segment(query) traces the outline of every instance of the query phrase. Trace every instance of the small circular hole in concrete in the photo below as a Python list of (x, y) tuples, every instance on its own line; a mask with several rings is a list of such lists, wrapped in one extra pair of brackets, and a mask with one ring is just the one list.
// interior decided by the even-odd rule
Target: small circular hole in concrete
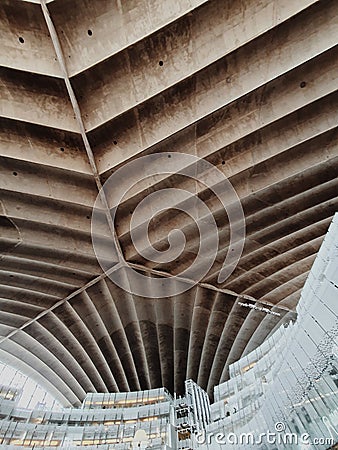
[(90, 219), (90, 216), (88, 215), (85, 217), (88, 219)]
[(171, 158), (171, 155), (169, 153), (168, 158)]
[(304, 81), (303, 80), (300, 84), (300, 87), (303, 88), (306, 86), (306, 82)]
[(19, 42), (22, 43), (24, 43), (25, 42), (23, 37), (20, 36), (19, 38)]
[(226, 164), (225, 163), (224, 159), (222, 162), (222, 165)]
[(61, 152), (64, 152), (65, 149), (62, 147), (60, 148)]
[(89, 36), (92, 36), (93, 33), (92, 30), (88, 29), (88, 31), (87, 32)]
[(14, 171), (13, 174), (15, 176), (19, 175), (17, 173), (17, 172)]
[(115, 139), (113, 142), (114, 145), (117, 145), (118, 143)]
[(162, 60), (160, 60), (159, 63), (160, 66), (164, 66), (162, 65), (164, 64)]

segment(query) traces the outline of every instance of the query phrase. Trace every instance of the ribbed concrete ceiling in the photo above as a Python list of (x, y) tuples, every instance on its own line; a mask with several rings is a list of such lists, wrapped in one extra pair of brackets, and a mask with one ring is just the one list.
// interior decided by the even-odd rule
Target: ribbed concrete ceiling
[[(0, 359), (18, 367), (48, 388), (63, 404), (79, 404), (87, 391), (135, 390), (161, 386), (180, 392), (185, 378), (193, 378), (211, 394), (213, 386), (227, 378), (228, 365), (258, 346), (277, 326), (293, 317), (300, 291), (337, 206), (338, 81), (337, 23), (338, 2), (334, 0), (211, 0), (125, 0), (57, 0), (43, 5), (16, 0), (1, 0), (1, 168)], [(104, 274), (94, 254), (90, 235), (92, 208), (101, 185), (118, 168), (140, 156), (166, 151), (188, 153), (207, 159), (228, 177), (241, 199), (248, 228), (244, 251), (235, 271), (222, 285), (216, 281), (229, 246), (229, 228), (225, 212), (210, 191), (178, 175), (151, 178), (119, 205), (115, 231), (125, 259), (153, 278), (158, 270), (177, 275), (195, 258), (199, 243), (196, 227), (186, 215), (168, 210), (150, 228), (151, 241), (158, 250), (166, 247), (169, 230), (179, 227), (184, 231), (189, 246), (179, 259), (164, 265), (150, 263), (136, 253), (130, 234), (130, 214), (147, 194), (169, 187), (196, 188), (196, 194), (210, 207), (219, 228), (220, 243), (215, 265), (198, 285), (180, 295), (157, 299), (141, 298), (121, 290)], [(240, 302), (270, 309), (275, 315), (245, 307)]]

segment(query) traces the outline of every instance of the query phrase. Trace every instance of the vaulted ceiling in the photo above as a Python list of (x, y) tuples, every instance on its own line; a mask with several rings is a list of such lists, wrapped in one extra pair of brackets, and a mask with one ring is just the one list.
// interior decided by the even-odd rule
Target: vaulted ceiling
[[(193, 378), (212, 395), (212, 386), (227, 379), (229, 364), (256, 348), (281, 324), (294, 318), (298, 296), (337, 206), (338, 107), (337, 78), (338, 69), (337, 28), (338, 1), (330, 0), (209, 0), (62, 0), (35, 2), (0, 0), (1, 45), (0, 218), (0, 359), (15, 366), (44, 385), (65, 405), (78, 405), (87, 392), (134, 390), (163, 386), (181, 393), (185, 378)], [(94, 254), (91, 237), (92, 208), (102, 185), (115, 171), (142, 156), (160, 152), (187, 153), (208, 160), (229, 179), (240, 199), (245, 214), (246, 236), (244, 251), (233, 274), (221, 284), (217, 278), (229, 246), (229, 226), (226, 213), (211, 191), (179, 175), (151, 176), (120, 203), (112, 232), (127, 262), (149, 278), (180, 274), (194, 260), (200, 243), (197, 227), (185, 213), (168, 208), (149, 228), (152, 245), (158, 249), (166, 249), (168, 233), (175, 227), (183, 230), (188, 245), (180, 257), (167, 264), (152, 263), (137, 253), (131, 237), (131, 213), (148, 194), (172, 187), (192, 190), (211, 210), (219, 230), (219, 249), (213, 267), (196, 285), (180, 294), (169, 296), (168, 291), (158, 298), (142, 297), (122, 290), (104, 273)]]

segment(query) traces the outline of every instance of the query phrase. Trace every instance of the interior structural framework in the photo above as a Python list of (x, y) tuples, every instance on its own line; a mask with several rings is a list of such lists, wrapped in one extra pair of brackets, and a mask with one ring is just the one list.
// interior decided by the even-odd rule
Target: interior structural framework
[(19, 407), (17, 402), (23, 394), (22, 389), (17, 389), (14, 384), (0, 386), (0, 445), (3, 450), (28, 448), (41, 449), (56, 448), (74, 450), (79, 448), (109, 450), (151, 449), (160, 450), (219, 450), (230, 447), (239, 450), (244, 448), (257, 449), (295, 449), (301, 448), (326, 449), (333, 448), (338, 441), (338, 270), (338, 217), (337, 213), (307, 279), (297, 308), (298, 316), (296, 321), (279, 327), (263, 344), (230, 366), (230, 379), (214, 388), (215, 403), (210, 404), (208, 394), (192, 380), (185, 380), (185, 392), (183, 396), (171, 395), (166, 388), (121, 393), (87, 393), (81, 408), (55, 408), (55, 404), (49, 407), (41, 402), (33, 409)]
[[(169, 395), (186, 396), (185, 380), (193, 380), (213, 402), (224, 398), (215, 387), (231, 381), (235, 361), (242, 361), (271, 340), (275, 331), (297, 319), (297, 306), (302, 289), (337, 206), (338, 153), (337, 34), (338, 1), (332, 0), (174, 0), (71, 0), (39, 1), (0, 0), (1, 57), (0, 152), (0, 360), (34, 379), (66, 407), (80, 408), (90, 392), (113, 400), (124, 392), (155, 392), (165, 386)], [(234, 270), (228, 278), (218, 282), (224, 260), (232, 249), (231, 219), (215, 194), (218, 180), (206, 178), (209, 184), (185, 175), (183, 165), (167, 175), (163, 173), (177, 155), (188, 154), (209, 162), (230, 182), (244, 211), (246, 230), (245, 247)], [(216, 224), (218, 245), (212, 267), (197, 281), (179, 277), (193, 264), (201, 244), (213, 243), (216, 235), (212, 229), (200, 240), (199, 227), (204, 220), (194, 220), (171, 195), (168, 209), (163, 209), (171, 187), (186, 192), (203, 204)], [(93, 233), (103, 243), (109, 260), (111, 247), (104, 244), (113, 240), (121, 258), (142, 277), (142, 295), (120, 288), (100, 266), (92, 244)], [(100, 189), (113, 175), (141, 157), (166, 154), (169, 164), (157, 163), (156, 156), (120, 181), (128, 187), (117, 205)], [(178, 285), (192, 284), (184, 293), (151, 292), (152, 279), (176, 277)], [(185, 247), (170, 261), (146, 259), (150, 252), (167, 253), (172, 235), (184, 239)], [(150, 194), (157, 194), (156, 208), (162, 209), (147, 225), (147, 241), (140, 232), (146, 222), (133, 220), (136, 210), (150, 213), (155, 205), (145, 203)], [(92, 209), (99, 194), (110, 223), (92, 229)]]

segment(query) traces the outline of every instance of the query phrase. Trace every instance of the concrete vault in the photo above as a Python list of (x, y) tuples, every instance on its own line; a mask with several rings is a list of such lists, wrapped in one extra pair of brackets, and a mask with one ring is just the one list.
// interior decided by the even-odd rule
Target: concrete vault
[[(211, 395), (213, 386), (227, 379), (229, 365), (261, 344), (279, 325), (293, 318), (302, 287), (337, 206), (338, 107), (337, 80), (338, 67), (337, 30), (338, 1), (330, 0), (174, 0), (62, 0), (34, 2), (15, 0), (0, 0), (1, 46), (0, 215), (0, 358), (25, 372), (49, 389), (65, 405), (79, 405), (87, 392), (117, 392), (166, 386), (170, 391), (182, 392), (185, 379), (192, 378)], [(191, 153), (212, 163), (231, 181), (241, 201), (246, 219), (246, 243), (237, 268), (223, 284), (216, 281), (229, 244), (229, 228), (226, 215), (210, 191), (176, 174), (160, 178), (153, 176), (120, 203), (114, 232), (126, 260), (150, 277), (180, 273), (195, 257), (199, 243), (196, 227), (185, 214), (167, 210), (149, 231), (154, 247), (165, 249), (169, 231), (178, 226), (184, 232), (189, 246), (178, 259), (165, 265), (151, 263), (135, 252), (130, 230), (131, 211), (150, 193), (172, 186), (196, 189), (196, 195), (208, 205), (219, 228), (219, 250), (213, 267), (199, 283), (183, 294), (155, 299), (143, 298), (121, 290), (104, 274), (93, 251), (91, 236), (92, 207), (102, 185), (114, 171), (136, 158), (159, 152)]]

